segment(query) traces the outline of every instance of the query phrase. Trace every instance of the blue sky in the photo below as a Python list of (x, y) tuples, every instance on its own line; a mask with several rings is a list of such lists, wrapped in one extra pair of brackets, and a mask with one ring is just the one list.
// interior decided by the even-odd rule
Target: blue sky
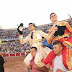
[(50, 18), (49, 20), (49, 16), (51, 12), (55, 12), (57, 14), (59, 22), (61, 20), (63, 20), (69, 18), (68, 14), (70, 14), (72, 17), (72, 5), (71, 7), (72, 3), (71, 0), (0, 0), (0, 25), (1, 25), (3, 29), (12, 28), (17, 28), (17, 24), (18, 26), (21, 22), (24, 23), (25, 28), (26, 27), (28, 27), (28, 23), (33, 22), (37, 23), (35, 24), (37, 25), (41, 25), (51, 23)]

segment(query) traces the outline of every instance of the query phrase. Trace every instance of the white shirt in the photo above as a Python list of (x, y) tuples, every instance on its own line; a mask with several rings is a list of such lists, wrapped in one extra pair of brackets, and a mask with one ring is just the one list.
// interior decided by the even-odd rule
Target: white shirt
[(59, 22), (56, 24), (53, 24), (54, 28), (56, 25), (58, 26)]
[(62, 55), (58, 56), (56, 56), (54, 60), (54, 67), (53, 72), (56, 72), (57, 69), (60, 69), (64, 71), (68, 71), (63, 64), (62, 59)]
[(35, 32), (35, 30), (34, 30), (31, 32), (29, 33)]

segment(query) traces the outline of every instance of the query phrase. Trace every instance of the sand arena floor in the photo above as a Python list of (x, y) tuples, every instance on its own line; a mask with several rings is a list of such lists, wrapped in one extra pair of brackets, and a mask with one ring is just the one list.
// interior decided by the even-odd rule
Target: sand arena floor
[(23, 56), (19, 57), (12, 57), (4, 58), (8, 61), (4, 63), (4, 68), (5, 72), (27, 72), (27, 68), (24, 64), (23, 61), (25, 57)]

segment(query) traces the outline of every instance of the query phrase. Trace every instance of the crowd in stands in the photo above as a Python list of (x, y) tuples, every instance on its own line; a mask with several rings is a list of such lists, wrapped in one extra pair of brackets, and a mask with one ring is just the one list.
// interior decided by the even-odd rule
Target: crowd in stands
[(14, 42), (10, 42), (1, 44), (0, 52), (1, 51), (4, 53), (14, 53), (21, 52), (25, 52), (25, 51), (30, 49), (30, 47), (29, 43), (22, 44), (21, 45), (19, 41), (12, 41)]
[[(21, 45), (19, 41), (11, 41), (13, 42), (9, 42), (0, 44), (0, 51), (1, 51), (5, 53), (10, 53), (21, 52), (25, 52), (25, 51), (30, 49), (30, 47), (29, 43), (26, 43)], [(0, 30), (0, 39), (10, 39), (19, 38), (19, 34), (17, 30), (18, 29), (13, 30), (9, 29), (11, 30), (6, 30), (2, 29), (4, 30)], [(39, 26), (35, 29), (40, 30), (41, 30), (47, 33), (48, 33), (48, 29), (52, 26), (52, 24), (48, 25), (50, 24), (47, 24)], [(29, 33), (30, 32), (27, 27), (24, 31), (24, 32), (23, 36), (26, 37)], [(68, 22), (72, 25), (72, 19), (68, 19), (70, 20), (65, 20)]]

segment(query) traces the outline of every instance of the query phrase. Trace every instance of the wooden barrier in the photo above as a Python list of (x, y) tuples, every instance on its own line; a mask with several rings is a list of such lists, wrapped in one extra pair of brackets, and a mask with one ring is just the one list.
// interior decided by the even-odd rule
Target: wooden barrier
[(21, 53), (19, 52), (20, 53), (16, 53), (4, 54), (1, 56), (6, 57), (18, 56), (24, 56), (26, 54), (22, 52)]

